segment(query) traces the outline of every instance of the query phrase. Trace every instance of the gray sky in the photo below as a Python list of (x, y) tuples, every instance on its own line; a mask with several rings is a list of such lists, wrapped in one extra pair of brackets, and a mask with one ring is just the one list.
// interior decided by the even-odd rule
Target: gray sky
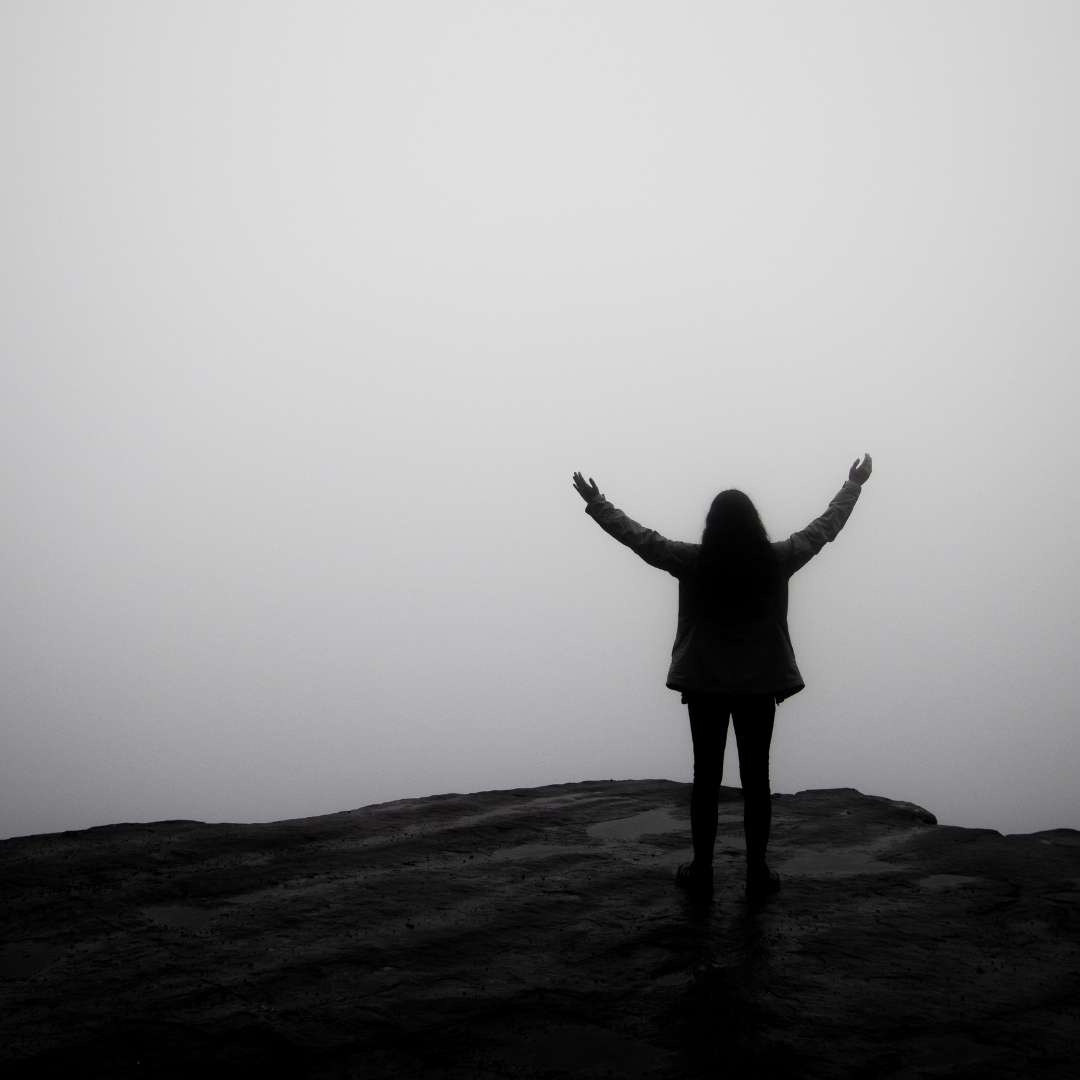
[(148, 819), (259, 820), (330, 812), (399, 797), (612, 777), (691, 777), (686, 711), (663, 685), (675, 625), (676, 585), (602, 534), (569, 483), (578, 467), (629, 515), (673, 538), (696, 540), (715, 491), (739, 485), (754, 498), (774, 539), (822, 513), (857, 453), (872, 452), (876, 470), (844, 533), (792, 582), (791, 630), (808, 689), (781, 707), (773, 754), (774, 790), (841, 785), (923, 803), (946, 822), (1016, 831), (1080, 825), (1077, 644), (1080, 638), (1075, 439), (1080, 337), (1080, 8), (1071, 3), (315, 3), (30, 3), (0, 5), (0, 832), (7, 835)]

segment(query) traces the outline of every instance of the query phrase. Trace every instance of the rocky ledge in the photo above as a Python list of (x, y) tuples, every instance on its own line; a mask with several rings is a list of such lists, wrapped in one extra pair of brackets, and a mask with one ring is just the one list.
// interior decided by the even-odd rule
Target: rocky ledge
[(943, 826), (920, 807), (843, 789), (775, 796), (771, 861), (783, 877), (783, 891), (759, 907), (742, 901), (741, 796), (728, 788), (722, 794), (716, 893), (711, 902), (693, 902), (673, 887), (674, 867), (689, 857), (688, 786), (665, 781), (598, 782), (400, 801), (318, 818), (246, 826), (173, 821), (13, 839), (0, 843), (2, 1058), (8, 1077), (432, 1078), (689, 1077), (875, 1078), (1076, 1076), (1080, 1059), (1080, 833), (1068, 830), (1016, 836)]

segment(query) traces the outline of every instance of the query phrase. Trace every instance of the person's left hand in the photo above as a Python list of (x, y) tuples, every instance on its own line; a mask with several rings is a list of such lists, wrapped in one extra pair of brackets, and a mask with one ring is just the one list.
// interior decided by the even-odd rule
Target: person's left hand
[(594, 480), (591, 477), (587, 483), (580, 472), (575, 472), (573, 476), (573, 483), (576, 490), (587, 503), (603, 499), (604, 497), (600, 492)]
[(861, 463), (857, 458), (849, 471), (849, 480), (853, 481), (860, 485), (864, 484), (870, 477), (872, 470), (872, 460), (869, 454), (865, 454)]

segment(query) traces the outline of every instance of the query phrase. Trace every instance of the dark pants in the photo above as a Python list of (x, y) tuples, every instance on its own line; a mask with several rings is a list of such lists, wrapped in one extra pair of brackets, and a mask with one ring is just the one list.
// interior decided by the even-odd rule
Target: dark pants
[(769, 753), (775, 715), (775, 701), (771, 695), (727, 695), (687, 694), (694, 751), (694, 778), (691, 801), (691, 820), (695, 863), (711, 866), (717, 826), (719, 789), (722, 777), (729, 715), (733, 721), (737, 741), (744, 802), (744, 828), (748, 866), (763, 865), (771, 827), (771, 798), (769, 774)]

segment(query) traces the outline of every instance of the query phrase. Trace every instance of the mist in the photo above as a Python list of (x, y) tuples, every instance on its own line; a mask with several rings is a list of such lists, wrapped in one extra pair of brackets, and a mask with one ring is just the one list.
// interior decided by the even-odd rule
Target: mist
[[(0, 8), (0, 835), (169, 818), (248, 821), (315, 815), (397, 798), (594, 779), (691, 778), (687, 711), (664, 683), (675, 626), (677, 583), (613, 542), (585, 514), (570, 477), (578, 468), (628, 515), (674, 539), (697, 541), (712, 495), (734, 485), (752, 495), (774, 540), (822, 514), (857, 454), (871, 452), (875, 471), (842, 534), (792, 580), (790, 628), (807, 689), (779, 707), (772, 761), (774, 791), (843, 786), (921, 803), (946, 823), (1017, 831), (1080, 826), (1078, 499), (1074, 451), (1080, 364), (1080, 10), (1073, 4), (520, 3), (32, 3)], [(724, 782), (739, 784), (733, 747)]]

